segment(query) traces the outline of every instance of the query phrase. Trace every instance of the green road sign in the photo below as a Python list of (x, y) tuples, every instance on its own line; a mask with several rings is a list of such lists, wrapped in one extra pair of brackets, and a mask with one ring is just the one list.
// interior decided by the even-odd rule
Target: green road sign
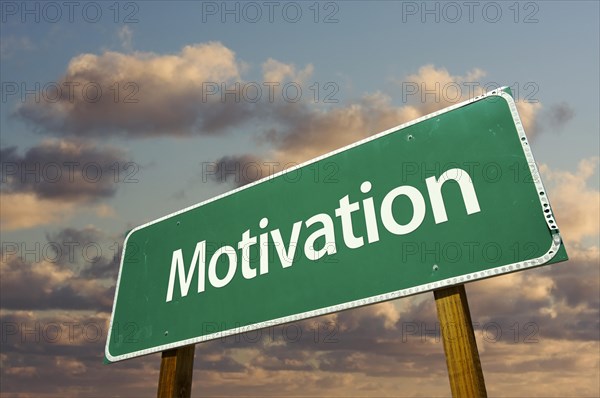
[(519, 117), (514, 100), (508, 92), (497, 90), (394, 128), (249, 185), (133, 229), (125, 240), (105, 354), (108, 361), (117, 361), (221, 337), (499, 275), (568, 259), (559, 232)]

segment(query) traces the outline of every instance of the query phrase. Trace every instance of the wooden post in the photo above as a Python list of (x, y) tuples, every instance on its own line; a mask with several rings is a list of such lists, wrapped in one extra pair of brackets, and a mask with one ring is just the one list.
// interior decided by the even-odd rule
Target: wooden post
[(195, 345), (186, 346), (162, 352), (160, 372), (157, 396), (159, 398), (190, 398), (191, 391)]
[(483, 374), (475, 338), (465, 290), (464, 285), (458, 285), (434, 291), (434, 295), (441, 329), (451, 389), (453, 397), (487, 397)]

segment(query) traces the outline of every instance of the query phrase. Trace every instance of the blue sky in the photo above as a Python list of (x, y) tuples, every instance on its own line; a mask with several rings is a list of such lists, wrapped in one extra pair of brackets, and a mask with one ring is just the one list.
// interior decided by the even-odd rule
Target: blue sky
[[(71, 319), (105, 322), (109, 314), (103, 301), (111, 301), (117, 264), (110, 264), (112, 249), (132, 227), (235, 188), (235, 182), (211, 179), (201, 173), (203, 165), (222, 161), (299, 162), (469, 97), (469, 87), (512, 86), (532, 147), (569, 245), (573, 278), (556, 266), (469, 285), (474, 313), (486, 320), (502, 319), (506, 328), (517, 322), (538, 321), (542, 328), (584, 328), (577, 336), (554, 331), (539, 344), (497, 344), (481, 348), (485, 374), (495, 382), (492, 391), (519, 397), (533, 393), (520, 377), (485, 360), (523, 355), (540, 364), (539, 379), (548, 394), (598, 395), (598, 197), (600, 29), (598, 1), (473, 2), (472, 15), (465, 3), (387, 1), (275, 2), (272, 23), (266, 2), (137, 2), (78, 2), (71, 21), (63, 3), (3, 2), (1, 12), (2, 99), (0, 117), (2, 160), (2, 324)], [(27, 345), (20, 352), (13, 338), (2, 349), (2, 389), (9, 394), (36, 393), (30, 382), (36, 376), (51, 396), (61, 394), (60, 386), (70, 385), (73, 396), (116, 395), (148, 395), (154, 387), (136, 385), (116, 376), (117, 368), (136, 376), (143, 365), (156, 375), (157, 357), (143, 358), (139, 363), (98, 368), (91, 355), (101, 355), (103, 342)], [(320, 364), (315, 371), (266, 365), (268, 348), (216, 346), (206, 348), (215, 359), (215, 369), (196, 370), (210, 380), (207, 392), (214, 393), (226, 374), (238, 375), (228, 394), (276, 395), (285, 371), (294, 372), (309, 390), (326, 396), (346, 394), (352, 386), (362, 385), (366, 395), (397, 395), (393, 379), (367, 371), (355, 372), (322, 346), (290, 350), (289, 362), (304, 361)], [(349, 340), (372, 320), (393, 337), (392, 323), (421, 312), (424, 321), (435, 321), (431, 298), (423, 295), (341, 315), (334, 321), (347, 326)], [(105, 165), (103, 180), (92, 184), (81, 178), (52, 185), (7, 177), (12, 164), (28, 164), (32, 167), (69, 161)], [(242, 95), (241, 102), (219, 101), (220, 93), (203, 102), (201, 90), (209, 83), (231, 85), (266, 82), (293, 83), (303, 90), (299, 102), (286, 101), (278, 88), (274, 104), (265, 100), (266, 90), (257, 104)], [(96, 104), (76, 96), (75, 108), (58, 111), (49, 91), (20, 98), (23, 88), (62, 86), (67, 82), (100, 82), (103, 99)], [(22, 248), (67, 240), (100, 242), (104, 261), (91, 263), (85, 259), (50, 261), (42, 253), (26, 254)], [(557, 363), (584, 346), (588, 355), (566, 366), (575, 373), (585, 368), (578, 393), (560, 378)], [(515, 286), (529, 289), (513, 299), (522, 304), (513, 314), (491, 298)], [(418, 357), (418, 341), (407, 348), (420, 368), (445, 377), (443, 364), (430, 366)], [(345, 354), (359, 363), (379, 359), (377, 350), (360, 347)], [(48, 307), (22, 298), (18, 286), (39, 286), (39, 300), (55, 303)], [(399, 378), (407, 377), (411, 386), (432, 384), (426, 376), (415, 379), (398, 367)], [(63, 378), (41, 368), (51, 363), (73, 370)], [(422, 391), (432, 394), (449, 395), (447, 384)], [(77, 308), (63, 302), (71, 297), (90, 303)], [(407, 91), (413, 88), (434, 90), (426, 97)], [(115, 82), (119, 84), (119, 101), (110, 100)], [(260, 386), (243, 380), (250, 375), (265, 382)], [(582, 291), (591, 296), (585, 306), (578, 296)], [(117, 164), (119, 181), (115, 180), (110, 164)], [(21, 248), (16, 253), (6, 254), (13, 243)], [(221, 20), (224, 7), (235, 10)], [(299, 388), (287, 390), (288, 396), (303, 392)], [(440, 355), (441, 344), (428, 348)], [(138, 102), (124, 103), (127, 93)], [(301, 131), (306, 125), (317, 126), (314, 131)], [(497, 319), (483, 311), (498, 310)], [(89, 378), (93, 372), (101, 372), (101, 379)], [(344, 382), (328, 384), (335, 376)], [(131, 171), (130, 182), (121, 181)], [(34, 11), (23, 15), (23, 6)], [(501, 388), (514, 384), (514, 391)]]

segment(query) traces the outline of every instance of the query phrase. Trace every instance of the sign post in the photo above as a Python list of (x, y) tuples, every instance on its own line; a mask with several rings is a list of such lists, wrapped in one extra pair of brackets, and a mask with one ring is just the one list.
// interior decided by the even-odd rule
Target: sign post
[(159, 398), (191, 398), (191, 392), (193, 369), (195, 345), (191, 345), (164, 351), (162, 353), (161, 363), (157, 396)]
[[(106, 362), (115, 362), (281, 324), (434, 290), (441, 322), (445, 325), (445, 352), (470, 352), (471, 363), (465, 372), (455, 370), (453, 353), (448, 362), (452, 380), (454, 374), (481, 374), (464, 294), (448, 295), (446, 289), (473, 281), (567, 260), (567, 254), (514, 101), (508, 89), (499, 89), (393, 128), (271, 176), (135, 228), (125, 238), (105, 352)], [(466, 343), (454, 344), (453, 335), (464, 337)], [(461, 366), (466, 357), (455, 360)], [(451, 325), (465, 326), (454, 331)]]
[(451, 389), (453, 397), (487, 397), (484, 379), (474, 333), (464, 285), (458, 285), (434, 291), (434, 295), (440, 324)]

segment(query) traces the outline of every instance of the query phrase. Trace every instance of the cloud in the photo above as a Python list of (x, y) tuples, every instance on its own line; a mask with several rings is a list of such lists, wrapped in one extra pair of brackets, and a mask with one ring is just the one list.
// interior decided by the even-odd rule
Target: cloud
[(16, 54), (22, 51), (30, 51), (35, 50), (36, 47), (27, 36), (18, 36), (20, 37), (10, 35), (0, 38), (0, 54), (4, 59), (11, 58)]
[(402, 81), (394, 81), (403, 88), (403, 94), (409, 103), (419, 107), (423, 114), (427, 114), (481, 94), (485, 91), (484, 86), (478, 81), (487, 74), (486, 72), (476, 67), (464, 75), (453, 75), (445, 68), (429, 64), (419, 68), (417, 73), (406, 76)]
[[(285, 395), (343, 396), (362, 395), (441, 396), (450, 393), (432, 293), (395, 301), (373, 305), (264, 330), (258, 340), (255, 333), (197, 344), (193, 390), (208, 395), (280, 396)], [(574, 382), (580, 395), (594, 395), (597, 389), (597, 344), (595, 324), (572, 325), (548, 316), (541, 318), (536, 314), (553, 300), (543, 297), (543, 289), (523, 295), (519, 293), (529, 285), (534, 286), (541, 269), (468, 284), (468, 292), (483, 367), (490, 394), (501, 394), (508, 385), (513, 386), (513, 396), (526, 394), (559, 395), (572, 394)], [(154, 355), (101, 368), (96, 352), (101, 353), (103, 341), (89, 342), (80, 330), (73, 340), (67, 341), (65, 332), (58, 344), (44, 344), (44, 349), (29, 340), (27, 344), (19, 344), (19, 335), (11, 336), (3, 351), (10, 354), (4, 360), (2, 369), (33, 367), (36, 373), (32, 376), (26, 370), (11, 378), (6, 388), (10, 391), (32, 378), (49, 381), (44, 386), (52, 396), (66, 383), (76, 390), (90, 385), (89, 395), (113, 395), (127, 390), (129, 395), (151, 395), (158, 376), (159, 355)], [(2, 318), (3, 324), (24, 324), (31, 328), (34, 322), (62, 324), (69, 322), (83, 325), (94, 322), (105, 327), (107, 314), (92, 316), (47, 316), (16, 311)], [(97, 382), (97, 372), (111, 379), (110, 386)], [(587, 334), (572, 339), (576, 328), (587, 328)], [(536, 321), (539, 329), (527, 329), (529, 321)], [(31, 383), (27, 391), (35, 392), (39, 383)], [(513, 275), (532, 276), (515, 279)], [(567, 377), (569, 382), (555, 382)], [(532, 377), (538, 382), (530, 387)], [(569, 375), (564, 374), (568, 362)], [(495, 286), (486, 283), (498, 280)], [(297, 339), (299, 329), (303, 334)]]
[(480, 321), (481, 329), (487, 325), (506, 325), (504, 334), (519, 342), (529, 336), (535, 337), (530, 342), (538, 342), (541, 338), (563, 340), (596, 341), (598, 336), (600, 301), (600, 271), (598, 267), (600, 257), (598, 248), (582, 250), (567, 244), (570, 260), (566, 262), (496, 277), (468, 285), (468, 293), (473, 319)]
[(540, 111), (542, 107), (541, 103), (537, 102), (530, 102), (523, 100), (517, 100), (516, 103), (518, 112), (526, 134), (529, 139), (534, 139), (540, 131), (541, 128), (538, 125), (537, 120), (537, 116)]
[(100, 204), (96, 206), (95, 206), (94, 210), (96, 215), (101, 218), (114, 218), (116, 217), (116, 213), (114, 209), (110, 206), (106, 204)]
[(516, 102), (518, 111), (526, 133), (530, 140), (536, 139), (541, 133), (550, 132), (560, 132), (575, 115), (575, 111), (570, 105), (565, 102), (551, 105), (545, 108), (540, 102), (528, 99), (518, 99), (517, 97)]
[(0, 193), (0, 200), (2, 203), (0, 226), (1, 231), (8, 231), (31, 228), (38, 226), (51, 224), (61, 220), (67, 220), (77, 211), (75, 203), (72, 203), (38, 198), (35, 194), (29, 193), (22, 193), (8, 194)]
[(366, 95), (357, 102), (343, 107), (338, 107), (325, 110), (319, 110), (304, 104), (292, 104), (282, 105), (275, 116), (276, 120), (275, 127), (268, 137), (277, 145), (274, 151), (276, 160), (288, 162), (301, 162), (380, 132), (386, 129), (411, 120), (422, 115), (421, 111), (411, 106), (396, 107), (392, 105), (391, 98), (377, 91), (377, 93)]
[(268, 175), (266, 168), (267, 164), (256, 156), (245, 155), (239, 156), (224, 156), (213, 163), (210, 168), (207, 168), (208, 177), (213, 181), (221, 183), (229, 181), (234, 183), (237, 187), (242, 186), (260, 179)]
[[(245, 66), (236, 59), (235, 53), (217, 41), (201, 44), (186, 46), (177, 54), (165, 55), (146, 52), (135, 52), (130, 54), (108, 51), (100, 55), (83, 54), (71, 59), (64, 75), (58, 83), (61, 88), (59, 96), (41, 95), (39, 101), (32, 99), (18, 106), (15, 112), (19, 117), (33, 124), (37, 129), (61, 135), (91, 136), (97, 133), (138, 137), (165, 135), (188, 135), (194, 133), (213, 133), (232, 126), (251, 115), (249, 102), (235, 102), (235, 96), (225, 96), (225, 100), (221, 101), (220, 95), (210, 95), (208, 86), (220, 88), (222, 84), (240, 81), (240, 72)], [(128, 31), (123, 31), (122, 36), (128, 38)]]
[[(429, 64), (419, 68), (418, 73), (410, 75), (398, 83), (402, 88), (408, 103), (417, 106), (420, 110), (422, 115), (427, 114), (452, 105), (492, 90), (496, 87), (480, 82), (487, 73), (479, 68), (475, 68), (463, 75), (452, 75), (447, 69)], [(515, 98), (518, 110), (526, 132), (531, 139), (538, 129), (535, 122), (538, 114), (542, 107), (540, 103), (525, 99)]]
[(2, 203), (0, 223), (0, 230), (4, 232), (32, 228), (47, 225), (68, 223), (70, 219), (78, 213), (92, 210), (99, 218), (107, 218), (116, 216), (113, 208), (106, 204), (102, 204), (82, 206), (82, 202), (78, 201), (68, 202), (62, 199), (46, 199), (40, 198), (32, 193), (0, 193), (0, 202)]
[(312, 64), (308, 64), (304, 69), (298, 71), (294, 64), (288, 64), (269, 58), (262, 66), (264, 82), (269, 82), (280, 83), (286, 82), (305, 83), (312, 75), (314, 71), (314, 68)]
[(60, 140), (54, 139), (45, 141), (27, 150), (24, 154), (20, 154), (17, 147), (7, 147), (0, 150), (2, 177), (0, 188), (0, 196), (2, 200), (2, 219), (0, 223), (2, 230), (13, 230), (29, 228), (67, 220), (79, 211), (92, 209), (99, 218), (115, 217), (115, 211), (107, 204), (98, 201), (112, 197), (116, 194), (119, 184), (124, 182), (119, 172), (125, 168), (138, 167), (135, 163), (128, 161), (123, 151), (109, 146), (97, 146), (77, 140)]
[[(394, 104), (391, 97), (381, 92), (369, 93), (354, 101), (343, 105), (323, 109), (306, 102), (290, 103), (277, 103), (271, 106), (268, 116), (272, 126), (261, 134), (261, 142), (271, 145), (271, 151), (264, 158), (279, 165), (302, 162), (339, 148), (398, 125), (469, 98), (468, 90), (458, 91), (459, 97), (440, 94), (434, 101), (427, 97), (423, 99), (419, 96), (411, 99), (408, 103), (400, 106)], [(453, 83), (471, 82), (484, 76), (485, 72), (479, 69), (474, 69), (463, 76), (450, 74), (445, 68), (437, 68), (432, 65), (427, 65), (420, 68), (417, 74), (407, 76), (404, 81), (426, 89), (430, 87), (441, 87)], [(531, 103), (519, 101), (517, 105), (524, 125), (527, 130), (533, 129), (534, 122), (541, 107), (540, 103)], [(254, 155), (248, 154), (222, 158), (218, 162), (226, 159), (230, 161), (260, 163)], [(238, 186), (252, 181), (252, 179), (241, 179), (236, 182)], [(267, 172), (263, 166), (261, 174), (264, 178)], [(287, 74), (296, 74), (294, 69)], [(284, 169), (281, 165), (278, 171)]]
[(492, 343), (486, 344), (486, 355), (482, 355), (482, 368), (484, 369), (487, 388), (489, 396), (510, 396), (514, 397), (531, 396), (597, 396), (599, 389), (597, 378), (597, 354), (595, 361), (592, 355), (580, 355), (584, 353), (597, 352), (599, 347), (598, 342), (591, 341), (587, 342), (548, 339), (534, 343), (506, 343), (502, 344)]
[(573, 119), (575, 115), (575, 111), (566, 101), (561, 103), (552, 105), (543, 115), (542, 119), (544, 123), (544, 129), (554, 131), (561, 131), (569, 121)]
[(232, 182), (238, 187), (280, 171), (286, 170), (307, 160), (362, 139), (396, 125), (420, 117), (422, 112), (412, 106), (394, 107), (391, 103), (391, 98), (379, 92), (365, 96), (358, 102), (347, 106), (323, 111), (318, 110), (306, 103), (284, 104), (275, 105), (271, 114), (273, 127), (264, 133), (260, 140), (275, 145), (271, 152), (263, 158), (248, 154), (225, 156), (215, 161), (214, 172), (211, 177), (215, 182)]
[(116, 192), (118, 185), (115, 176), (115, 168), (117, 172), (127, 163), (124, 152), (116, 148), (110, 147), (98, 147), (92, 144), (75, 141), (59, 140), (46, 140), (40, 144), (28, 149), (24, 155), (19, 155), (17, 147), (8, 147), (0, 150), (2, 169), (2, 193), (32, 193), (41, 199), (59, 199), (69, 201), (93, 201), (97, 199), (112, 197)]
[(539, 134), (547, 132), (553, 132), (557, 133), (562, 131), (568, 122), (573, 119), (575, 115), (575, 111), (568, 103), (564, 102), (557, 104), (553, 104), (546, 108), (539, 102), (525, 99), (517, 99), (517, 106), (525, 131), (529, 139), (535, 139)]
[[(391, 97), (379, 92), (369, 93), (343, 106), (320, 109), (312, 104), (307, 93), (297, 102), (283, 99), (282, 94), (271, 98), (270, 88), (259, 83), (245, 81), (241, 76), (249, 67), (238, 59), (233, 51), (217, 41), (185, 46), (179, 53), (168, 55), (139, 52), (128, 54), (108, 51), (100, 55), (82, 54), (72, 59), (59, 83), (62, 88), (57, 99), (41, 94), (41, 100), (30, 100), (17, 106), (15, 114), (42, 132), (50, 131), (57, 135), (92, 136), (100, 133), (133, 137), (169, 136), (187, 136), (195, 134), (220, 134), (245, 125), (261, 134), (265, 140), (275, 140), (281, 151), (288, 152), (290, 147), (300, 150), (291, 160), (305, 159), (421, 116), (479, 94), (484, 88), (482, 84), (471, 86), (486, 73), (477, 67), (463, 75), (452, 75), (446, 69), (428, 65), (421, 67), (416, 74), (408, 75), (401, 83), (417, 86), (418, 95), (410, 95), (403, 106), (393, 106)], [(276, 83), (279, 91), (286, 81), (304, 85), (314, 72), (312, 63), (301, 69), (269, 57), (262, 65), (263, 82)], [(541, 104), (518, 101), (525, 127), (531, 130)], [(252, 122), (269, 120), (271, 127), (266, 131), (257, 130)], [(131, 36), (128, 28), (123, 28), (119, 33), (125, 41)], [(432, 86), (436, 92), (433, 100), (425, 94)], [(447, 87), (460, 87), (451, 94)]]
[(103, 350), (107, 332), (109, 314), (89, 311), (15, 311), (3, 309), (0, 319), (3, 329), (0, 373), (3, 397), (53, 397), (106, 396), (122, 395), (131, 396), (146, 396), (156, 392), (156, 384), (160, 362), (160, 355), (150, 356), (106, 367), (102, 362)]
[(556, 216), (558, 225), (561, 230), (563, 238), (568, 242), (580, 246), (585, 238), (593, 238), (597, 243), (600, 232), (600, 226), (598, 222), (600, 218), (600, 190), (591, 186), (593, 177), (597, 175), (598, 157), (594, 157), (580, 160), (576, 172), (554, 170), (544, 164), (540, 164), (540, 173), (548, 191), (552, 206)]
[(66, 229), (47, 235), (47, 242), (13, 242), (3, 239), (0, 266), (2, 277), (0, 283), (3, 309), (25, 310), (71, 309), (108, 311), (111, 307), (118, 266), (119, 254), (113, 241), (101, 232), (92, 228), (81, 229)]
[(2, 280), (0, 284), (2, 288), (2, 308), (7, 309), (21, 310), (40, 309), (100, 309), (106, 311), (111, 308), (114, 288), (106, 288), (92, 279), (79, 277), (74, 271), (63, 267), (56, 263), (46, 260), (34, 263), (26, 262), (14, 256), (11, 256), (1, 262)]
[(133, 32), (131, 28), (127, 25), (123, 25), (117, 32), (117, 34), (121, 43), (120, 43), (122, 48), (126, 51), (131, 51), (132, 49)]
[(52, 247), (55, 253), (54, 257), (59, 256), (57, 262), (63, 266), (77, 269), (78, 275), (83, 278), (87, 278), (95, 280), (100, 279), (107, 279), (110, 281), (116, 281), (118, 273), (119, 261), (121, 257), (122, 244), (120, 245), (120, 237), (112, 237), (107, 235), (97, 228), (92, 227), (88, 227), (83, 229), (65, 228), (53, 233), (46, 234), (46, 238), (48, 242), (53, 242)]
[[(318, 135), (322, 137), (317, 144), (325, 144), (329, 149), (333, 142), (349, 143), (357, 136), (364, 137), (438, 109), (458, 101), (443, 97), (434, 101), (423, 101), (399, 107), (392, 105), (391, 98), (379, 92), (371, 93), (345, 106), (321, 110), (311, 104), (308, 93), (298, 102), (271, 99), (267, 87), (260, 87), (262, 93), (256, 101), (250, 100), (246, 85), (259, 83), (243, 81), (241, 74), (247, 69), (246, 64), (238, 59), (233, 51), (217, 41), (185, 46), (179, 53), (170, 55), (136, 52), (129, 54), (108, 51), (100, 55), (82, 54), (72, 59), (59, 83), (61, 89), (58, 98), (50, 98), (46, 92), (39, 101), (32, 99), (17, 106), (15, 114), (34, 125), (39, 131), (50, 131), (59, 135), (91, 136), (99, 133), (137, 137), (165, 135), (217, 134), (245, 124), (250, 125), (253, 120), (270, 120), (272, 127), (266, 138), (278, 137), (283, 147), (299, 144), (306, 153), (300, 153), (297, 158), (304, 157), (316, 150), (307, 148), (306, 142)], [(301, 69), (269, 57), (261, 66), (264, 81), (281, 85), (288, 81), (305, 84), (315, 69), (311, 63)], [(451, 75), (446, 69), (427, 65), (405, 79), (414, 84), (444, 84), (476, 80), (486, 73), (476, 68), (462, 76)], [(120, 31), (121, 39), (128, 40), (132, 33), (127, 27)], [(460, 91), (461, 99), (466, 99), (469, 93)]]

